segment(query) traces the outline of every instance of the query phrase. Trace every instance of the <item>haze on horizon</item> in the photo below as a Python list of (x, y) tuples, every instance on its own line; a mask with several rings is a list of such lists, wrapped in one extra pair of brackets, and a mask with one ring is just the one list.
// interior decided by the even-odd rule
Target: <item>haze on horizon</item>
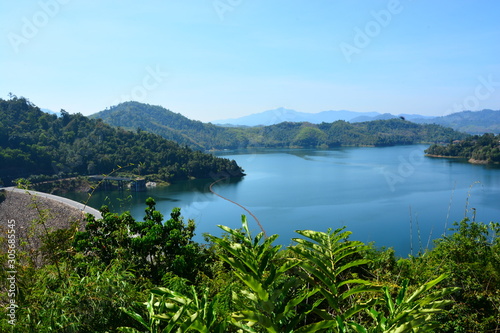
[(129, 0), (98, 2), (70, 0), (41, 0), (30, 2), (5, 2), (0, 5), (1, 63), (0, 98), (7, 98), (9, 93), (25, 97), (41, 108), (89, 115), (121, 102), (132, 100), (162, 106), (193, 119), (205, 121), (239, 117), (281, 107), (313, 113), (329, 110), (348, 110), (360, 112), (402, 113), (440, 116), (463, 110), (500, 109), (500, 22), (497, 17), (500, 10), (500, 1), (413, 1), (409, 0), (369, 1), (273, 1), (219, 0), (197, 1), (195, 6), (186, 2), (154, 0), (138, 4)]

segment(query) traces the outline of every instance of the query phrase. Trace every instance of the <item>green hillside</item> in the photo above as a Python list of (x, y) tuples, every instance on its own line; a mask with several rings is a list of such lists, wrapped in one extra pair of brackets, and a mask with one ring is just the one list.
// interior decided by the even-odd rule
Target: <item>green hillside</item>
[(242, 176), (242, 171), (235, 161), (231, 161), (200, 152), (153, 134), (143, 131), (129, 131), (112, 127), (99, 120), (92, 120), (80, 114), (72, 115), (62, 110), (62, 117), (45, 113), (25, 99), (15, 97), (9, 100), (0, 99), (0, 177), (7, 186), (13, 179), (36, 175), (61, 176), (99, 174), (108, 173), (120, 166), (135, 164), (126, 171), (143, 175), (154, 175), (155, 179), (168, 181), (192, 178), (209, 178), (213, 174), (224, 172), (236, 176)]
[(97, 119), (101, 119), (105, 122), (111, 125), (133, 130), (140, 129), (153, 133), (158, 134), (167, 139), (172, 140), (182, 145), (187, 145), (193, 148), (200, 149), (206, 149), (227, 147), (234, 148), (240, 145), (233, 132), (221, 127), (197, 121), (191, 120), (180, 114), (171, 111), (160, 106), (156, 106), (132, 101), (123, 103), (92, 115), (88, 118)]
[(419, 123), (432, 123), (452, 128), (458, 131), (474, 134), (478, 134), (491, 133), (500, 134), (500, 110), (484, 110), (480, 111), (465, 111), (453, 113), (445, 116), (428, 119), (419, 119), (411, 120)]
[(452, 138), (464, 138), (468, 135), (437, 125), (421, 125), (399, 119), (390, 119), (388, 120), (380, 120), (357, 123), (351, 123), (340, 120), (332, 123), (313, 124), (307, 123), (292, 123), (288, 122), (260, 128), (253, 128), (243, 129), (252, 140), (250, 141), (253, 145), (269, 147), (289, 146), (296, 147), (319, 147), (358, 146), (385, 146), (448, 141)]
[(434, 124), (417, 124), (399, 119), (380, 120), (356, 123), (350, 123), (343, 121), (319, 124), (286, 122), (270, 126), (238, 128), (219, 127), (212, 124), (195, 121), (161, 107), (135, 102), (127, 102), (90, 116), (94, 118), (99, 118), (110, 125), (133, 129), (138, 128), (155, 133), (184, 145), (199, 149), (230, 149), (256, 147), (280, 148), (285, 147), (317, 147), (358, 146), (381, 146), (423, 143), (446, 142), (456, 139), (463, 139), (468, 135)]

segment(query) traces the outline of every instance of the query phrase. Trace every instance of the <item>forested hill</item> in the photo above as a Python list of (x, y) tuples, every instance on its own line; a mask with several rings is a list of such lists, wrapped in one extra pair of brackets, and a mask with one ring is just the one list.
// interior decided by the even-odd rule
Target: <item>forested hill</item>
[(475, 135), (461, 141), (460, 140), (446, 145), (433, 145), (425, 151), (428, 155), (438, 157), (452, 157), (465, 158), (474, 163), (500, 163), (500, 135), (495, 136), (493, 133), (488, 133), (481, 136)]
[(153, 133), (158, 134), (167, 139), (172, 140), (182, 145), (187, 145), (193, 148), (202, 149), (206, 149), (226, 147), (238, 147), (239, 144), (232, 134), (224, 128), (208, 123), (192, 120), (178, 113), (175, 113), (162, 107), (132, 101), (122, 103), (105, 110), (89, 116), (89, 118), (96, 119), (101, 119), (105, 122), (111, 125), (133, 130), (140, 129)]
[(423, 118), (411, 120), (417, 123), (432, 123), (450, 127), (456, 130), (472, 134), (478, 134), (491, 133), (500, 134), (500, 110), (489, 110), (485, 109), (480, 111), (465, 111), (453, 113), (445, 116), (428, 119)]
[(266, 146), (266, 147), (283, 146), (316, 147), (361, 146), (382, 146), (401, 145), (423, 143), (446, 142), (453, 138), (464, 138), (468, 135), (435, 124), (422, 125), (398, 119), (380, 120), (357, 123), (351, 123), (340, 120), (332, 123), (313, 124), (307, 123), (285, 123), (259, 128), (253, 128), (243, 129), (255, 141), (249, 141), (250, 144)]
[(340, 121), (319, 124), (286, 122), (274, 125), (261, 127), (233, 128), (226, 128), (191, 120), (177, 113), (172, 112), (160, 106), (153, 106), (136, 102), (127, 102), (90, 116), (94, 118), (100, 118), (111, 125), (135, 129), (140, 128), (198, 149), (229, 149), (253, 147), (321, 147), (352, 146), (378, 146), (423, 143), (446, 142), (452, 140), (466, 138), (465, 134), (434, 124), (417, 124), (399, 119), (380, 120), (355, 123)]
[(0, 99), (0, 178), (7, 186), (13, 179), (38, 175), (69, 175), (106, 174), (120, 166), (135, 165), (127, 168), (127, 172), (144, 175), (154, 175), (155, 179), (168, 181), (191, 178), (208, 178), (215, 174), (222, 173), (238, 176), (242, 176), (242, 171), (235, 161), (219, 158), (188, 148), (154, 134), (143, 131), (129, 131), (112, 127), (101, 120), (92, 120), (80, 114), (71, 115), (63, 110), (61, 117), (45, 113), (24, 98), (15, 97), (9, 100)]

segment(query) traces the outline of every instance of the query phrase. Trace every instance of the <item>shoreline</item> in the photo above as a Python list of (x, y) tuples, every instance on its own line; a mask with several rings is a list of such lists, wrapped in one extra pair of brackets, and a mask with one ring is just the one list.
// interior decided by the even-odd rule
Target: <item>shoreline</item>
[(457, 156), (438, 155), (432, 154), (425, 154), (424, 156), (428, 157), (439, 158), (444, 158), (461, 159), (465, 159), (463, 160), (467, 159), (465, 157)]
[(437, 155), (433, 154), (425, 154), (426, 157), (441, 158), (460, 159), (467, 160), (467, 162), (473, 164), (479, 165), (498, 164), (496, 163), (489, 162), (486, 160), (479, 160), (471, 158), (467, 159), (466, 157), (456, 156)]
[(491, 164), (497, 164), (499, 163), (489, 162), (486, 160), (478, 160), (471, 158), (468, 161), (469, 163), (474, 164), (484, 165)]

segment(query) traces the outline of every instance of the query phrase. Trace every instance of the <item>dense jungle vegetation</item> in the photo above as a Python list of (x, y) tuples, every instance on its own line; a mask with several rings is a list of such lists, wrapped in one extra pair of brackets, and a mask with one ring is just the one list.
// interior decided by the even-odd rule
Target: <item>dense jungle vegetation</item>
[(276, 125), (244, 128), (227, 128), (192, 120), (159, 106), (154, 106), (137, 102), (125, 102), (93, 115), (90, 117), (101, 119), (110, 125), (133, 129), (139, 128), (162, 136), (197, 149), (231, 149), (255, 147), (269, 147), (273, 148), (292, 147), (321, 147), (325, 148), (343, 146), (385, 146), (406, 144), (448, 142), (452, 140), (463, 139), (468, 135), (434, 124), (417, 124), (399, 119), (380, 120), (357, 123), (352, 123), (341, 121), (320, 124), (284, 122)]
[(487, 163), (500, 163), (500, 135), (495, 135), (491, 133), (487, 133), (480, 136), (476, 135), (469, 137), (464, 140), (450, 143), (446, 145), (441, 145), (435, 144), (429, 147), (425, 152), (426, 154), (447, 157), (457, 157), (470, 159), (478, 161), (483, 161)]
[(209, 178), (214, 174), (224, 173), (233, 176), (242, 176), (242, 169), (233, 161), (215, 157), (165, 139), (160, 136), (139, 130), (133, 132), (112, 127), (99, 120), (92, 120), (80, 114), (70, 114), (62, 110), (61, 117), (45, 113), (24, 98), (14, 97), (9, 100), (0, 99), (0, 180), (7, 186), (16, 178), (40, 175), (64, 177), (78, 175), (107, 174), (119, 165), (123, 167), (131, 165), (126, 171), (136, 175), (147, 176), (155, 180), (170, 181), (191, 178)]
[[(207, 245), (194, 242), (195, 223), (191, 220), (185, 221), (176, 207), (167, 219), (156, 208), (154, 198), (146, 201), (144, 221), (137, 221), (127, 212), (119, 215), (102, 206), (102, 220), (88, 215), (84, 231), (77, 231), (77, 227), (58, 230), (47, 228), (41, 248), (33, 249), (22, 246), (30, 243), (29, 239), (18, 240), (15, 265), (16, 301), (15, 321), (9, 324), (8, 293), (6, 286), (1, 289), (0, 300), (2, 307), (0, 330), (6, 332), (248, 332), (498, 332), (500, 325), (500, 224), (494, 223), (486, 224), (465, 219), (454, 224), (454, 229), (436, 241), (433, 249), (410, 258), (396, 258), (393, 249), (377, 249), (373, 245), (349, 240), (350, 233), (344, 229), (320, 231), (299, 230), (291, 245), (285, 248), (273, 244), (278, 235), (266, 237), (261, 233), (254, 237), (244, 216), (240, 230), (221, 226), (222, 236), (205, 235)], [(46, 212), (40, 212), (40, 218), (32, 223), (44, 224)], [(5, 282), (10, 274), (2, 269), (0, 278)], [(7, 262), (7, 252), (2, 250), (2, 262)], [(7, 247), (7, 239), (3, 239), (3, 247)]]

